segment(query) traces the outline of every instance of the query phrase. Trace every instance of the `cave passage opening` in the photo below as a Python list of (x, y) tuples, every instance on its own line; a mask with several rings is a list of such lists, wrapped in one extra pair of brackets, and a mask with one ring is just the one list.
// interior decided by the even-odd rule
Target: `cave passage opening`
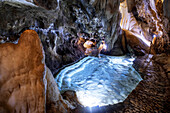
[(127, 56), (111, 56), (101, 55), (101, 58), (90, 56), (88, 56), (84, 58), (78, 62), (72, 65), (66, 67), (60, 71), (57, 75), (55, 79), (57, 83), (59, 89), (61, 93), (68, 90), (72, 90), (75, 91), (79, 102), (85, 107), (103, 106), (116, 104), (120, 102), (123, 102), (132, 91), (142, 79), (138, 72), (132, 67), (133, 63), (133, 62), (135, 58)]

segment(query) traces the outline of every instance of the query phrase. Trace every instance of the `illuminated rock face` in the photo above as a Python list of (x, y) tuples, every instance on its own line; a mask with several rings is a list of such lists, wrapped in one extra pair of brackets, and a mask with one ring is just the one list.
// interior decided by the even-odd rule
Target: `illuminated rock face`
[[(153, 1), (155, 0), (145, 0), (141, 1), (135, 0), (137, 1), (129, 0), (125, 0), (124, 2), (120, 3), (120, 11), (122, 15), (121, 23), (120, 24), (122, 29), (124, 29), (128, 30), (141, 37), (142, 41), (149, 46), (151, 45), (152, 38), (154, 41), (156, 43), (152, 43), (152, 48), (151, 46), (152, 52), (153, 54), (161, 52), (165, 52), (165, 50), (168, 50), (167, 45), (168, 47), (168, 42), (169, 38), (167, 33), (168, 29), (167, 25), (164, 24), (167, 23), (168, 25), (168, 20), (162, 16), (163, 8), (162, 4), (163, 4), (161, 0)], [(156, 41), (153, 39), (154, 33), (155, 35)]]
[(123, 30), (123, 33), (126, 38), (127, 43), (133, 50), (135, 54), (136, 55), (140, 55), (138, 56), (143, 55), (145, 55), (147, 53), (151, 53), (152, 52), (153, 54), (153, 51), (151, 51), (149, 46), (143, 41), (143, 37), (140, 35), (139, 35), (127, 30)]
[(78, 100), (82, 105), (91, 107), (96, 106), (100, 106), (116, 104), (120, 102), (123, 102), (131, 92), (138, 84), (142, 79), (141, 79), (140, 75), (136, 72), (132, 66), (134, 58), (130, 58), (123, 56), (122, 57), (104, 56), (104, 55), (100, 57), (102, 58), (92, 57), (89, 56), (72, 65), (65, 68), (57, 75), (56, 80), (57, 83), (61, 92), (69, 90), (73, 90), (76, 92)]
[(24, 113), (28, 112), (37, 113), (44, 113), (45, 111), (45, 96), (46, 98), (45, 91), (45, 76), (44, 71), (45, 73), (45, 68), (43, 52), (40, 40), (38, 37), (38, 34), (34, 31), (25, 31), (21, 36), (19, 41), (17, 45), (10, 43), (0, 44), (0, 96), (0, 102), (1, 104), (0, 111), (5, 113), (6, 112), (15, 112), (19, 113), (20, 112)]
[[(130, 12), (133, 8), (135, 3), (134, 2), (129, 0), (125, 0), (124, 2), (120, 3), (120, 7), (119, 9), (122, 16), (121, 22), (120, 25), (123, 30), (123, 34), (122, 37), (128, 42), (124, 44), (126, 45), (127, 43), (134, 51), (136, 55), (144, 55), (146, 53), (150, 53), (149, 48), (151, 44), (149, 43), (151, 43), (149, 39), (153, 39), (152, 38), (149, 33), (149, 27), (147, 27), (147, 25), (144, 26), (145, 28), (142, 27), (140, 23), (139, 24), (135, 17), (133, 13), (131, 12)], [(134, 5), (131, 5), (132, 4)]]
[[(138, 24), (140, 22), (142, 27), (146, 33), (147, 30), (146, 30), (148, 27), (149, 29), (149, 34), (151, 35), (156, 34), (157, 38), (157, 40), (153, 47), (156, 53), (160, 53), (163, 52), (168, 51), (168, 47), (167, 49), (169, 37), (166, 30), (165, 26), (163, 24), (164, 18), (162, 17), (163, 13), (162, 15), (163, 10), (161, 6), (162, 6), (162, 1), (160, 0), (155, 1), (153, 0), (144, 0), (141, 2), (137, 0), (136, 2), (136, 6), (135, 6), (137, 11), (138, 17), (136, 16), (137, 20), (138, 19)], [(147, 28), (145, 27), (146, 25), (144, 23), (148, 24), (147, 27)]]
[(128, 8), (126, 0), (124, 2), (120, 3), (120, 9), (119, 7), (120, 11), (122, 17), (120, 25), (122, 29), (125, 29), (138, 34), (138, 35), (142, 35), (139, 33), (141, 33), (141, 29), (138, 23), (135, 18), (131, 12), (129, 14), (128, 12)]
[(74, 108), (68, 102), (66, 103), (62, 98), (60, 94), (52, 74), (50, 70), (45, 66), (44, 59), (43, 51), (41, 43), (37, 33), (35, 31), (31, 30), (26, 30), (21, 36), (19, 40), (18, 44), (14, 44), (10, 43), (0, 44), (0, 100), (0, 112), (3, 113), (15, 112), (18, 113), (22, 112), (23, 113), (39, 113), (52, 112), (50, 113), (58, 112), (67, 113), (69, 109), (70, 108)]
[[(142, 27), (140, 22), (139, 24), (132, 12), (130, 12), (134, 6), (132, 8), (130, 7), (130, 9), (128, 9), (129, 7), (127, 6), (131, 6), (130, 4), (132, 4), (130, 1), (131, 0), (126, 1), (126, 0), (124, 2), (120, 3), (120, 10), (122, 17), (120, 25), (122, 29), (125, 29), (130, 31), (139, 36), (140, 36), (142, 41), (149, 46), (150, 46), (150, 42), (149, 42), (151, 39), (152, 38), (149, 33), (149, 27), (146, 25), (144, 23)], [(126, 3), (130, 3), (128, 4)], [(133, 5), (134, 4), (135, 4), (134, 2)]]

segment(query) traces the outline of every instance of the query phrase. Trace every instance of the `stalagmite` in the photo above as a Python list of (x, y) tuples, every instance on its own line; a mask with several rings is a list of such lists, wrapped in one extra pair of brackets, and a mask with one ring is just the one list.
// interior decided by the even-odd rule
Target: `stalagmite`
[(21, 35), (18, 44), (14, 44), (10, 43), (0, 44), (0, 100), (0, 113), (10, 113), (14, 112), (18, 113), (22, 112), (23, 113), (41, 113), (50, 112), (58, 112), (67, 113), (70, 108), (74, 108), (72, 105), (67, 102), (65, 102), (62, 98), (60, 94), (56, 83), (50, 70), (45, 65), (44, 56), (44, 52), (38, 35), (35, 31), (31, 30), (25, 30)]

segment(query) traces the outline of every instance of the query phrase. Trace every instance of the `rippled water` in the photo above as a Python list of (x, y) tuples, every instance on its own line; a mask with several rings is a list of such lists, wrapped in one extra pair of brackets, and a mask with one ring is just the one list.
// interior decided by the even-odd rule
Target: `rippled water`
[(108, 56), (102, 55), (101, 58), (94, 57), (90, 56), (86, 57), (78, 62), (61, 70), (60, 72), (55, 79), (59, 87), (59, 90), (61, 91), (70, 90), (75, 90), (78, 97), (78, 99), (82, 105), (91, 107), (99, 105), (100, 106), (119, 103), (120, 102), (124, 101), (125, 99), (130, 93), (137, 85), (142, 79), (132, 66), (134, 58), (130, 58), (125, 56), (118, 57), (112, 56)]

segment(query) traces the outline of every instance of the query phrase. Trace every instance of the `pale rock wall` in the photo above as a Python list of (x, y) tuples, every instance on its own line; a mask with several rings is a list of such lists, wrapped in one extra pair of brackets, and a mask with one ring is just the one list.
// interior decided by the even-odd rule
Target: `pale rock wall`
[[(141, 37), (143, 42), (150, 46), (153, 39), (154, 33), (156, 36), (156, 42), (152, 44), (152, 45), (151, 49), (156, 52), (153, 53), (159, 53), (168, 51), (168, 46), (169, 40), (168, 31), (169, 27), (168, 26), (169, 20), (165, 18), (163, 18), (163, 4), (161, 0), (155, 0), (157, 1), (151, 0), (126, 0), (120, 4), (120, 11), (122, 15), (121, 26), (122, 29), (125, 29), (130, 31), (140, 36)], [(164, 3), (166, 2), (165, 0)]]
[(122, 17), (120, 25), (122, 29), (126, 29), (127, 30), (132, 31), (140, 35), (141, 31), (141, 29), (138, 23), (135, 18), (131, 12), (129, 14), (128, 11), (127, 1), (125, 0), (124, 2), (120, 3), (120, 10), (119, 8)]
[(141, 0), (136, 0), (136, 8), (138, 13), (138, 17), (142, 19), (141, 24), (146, 23), (147, 23), (149, 28), (150, 32), (149, 31), (150, 35), (156, 34), (155, 35), (157, 36), (156, 41), (157, 42), (153, 45), (153, 49), (154, 49), (156, 53), (160, 53), (168, 51), (169, 36), (168, 36), (165, 24), (163, 24), (164, 18), (162, 16), (162, 7), (158, 7), (163, 5), (161, 0), (158, 5), (155, 5), (159, 2), (157, 1), (151, 0), (147, 0), (139, 1)]

